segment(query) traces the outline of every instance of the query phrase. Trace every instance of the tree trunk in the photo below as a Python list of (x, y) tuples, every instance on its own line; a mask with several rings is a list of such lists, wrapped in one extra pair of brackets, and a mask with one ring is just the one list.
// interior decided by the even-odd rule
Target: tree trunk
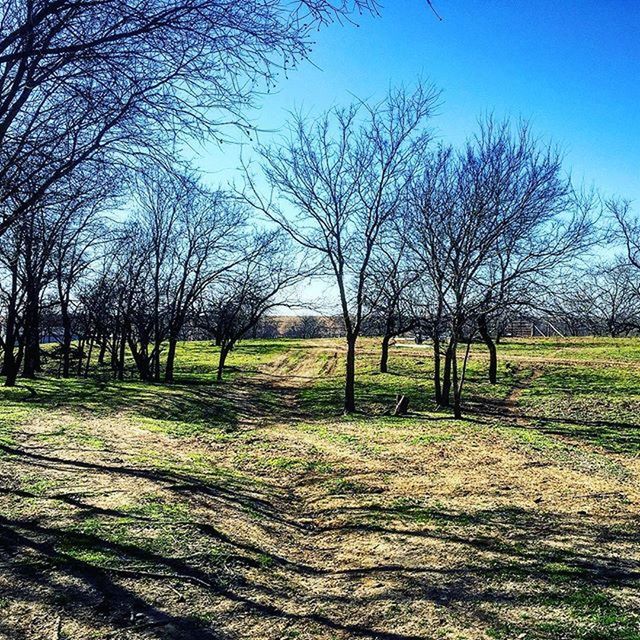
[(177, 343), (177, 339), (173, 337), (169, 337), (169, 343), (165, 371), (165, 382), (174, 382), (174, 368), (176, 349)]
[(87, 378), (89, 372), (94, 344), (94, 337), (92, 334), (89, 342), (89, 346), (86, 361), (84, 373), (84, 377)]
[(433, 349), (434, 371), (433, 380), (434, 378), (434, 391), (435, 401), (437, 405), (442, 405), (442, 393), (441, 370), (441, 355), (440, 351), (441, 343), (436, 331), (434, 332), (433, 339)]
[(453, 390), (454, 399), (453, 406), (454, 417), (459, 420), (462, 416), (461, 409), (461, 386), (459, 378), (457, 362), (457, 344), (454, 344), (451, 350), (451, 366)]
[(5, 387), (14, 387), (16, 383), (18, 371), (18, 367), (15, 361), (15, 357), (14, 359), (12, 355), (13, 362), (8, 365), (5, 372), (6, 377), (5, 382)]
[(129, 347), (138, 371), (141, 381), (150, 381), (154, 378), (153, 365), (153, 358), (150, 358), (148, 352), (148, 345), (143, 343), (139, 350), (134, 340), (130, 338), (129, 341)]
[(388, 365), (389, 345), (391, 336), (385, 335), (382, 341), (381, 354), (380, 365), (379, 369), (381, 373), (388, 373)]
[(81, 377), (83, 368), (84, 356), (85, 341), (84, 336), (83, 338), (79, 338), (78, 343), (78, 358), (77, 371), (76, 373), (77, 377)]
[(6, 387), (11, 387), (15, 386), (16, 381), (21, 364), (23, 349), (21, 344), (19, 348), (17, 358), (14, 349), (17, 336), (15, 327), (14, 325), (9, 341), (9, 334), (8, 334), (5, 348), (3, 368), (3, 372), (6, 377), (5, 384)]
[(62, 362), (62, 378), (70, 378), (70, 367), (71, 347), (72, 339), (71, 322), (68, 311), (68, 305), (66, 301), (61, 303), (61, 318), (63, 326)]
[(16, 372), (19, 372), (20, 370), (24, 354), (24, 341), (19, 339), (18, 341), (19, 343), (17, 355), (16, 360)]
[(19, 341), (18, 351), (16, 356), (13, 349), (11, 350), (11, 354), (7, 364), (5, 386), (10, 387), (16, 386), (15, 385), (22, 361), (24, 350), (22, 341)]
[(347, 354), (346, 367), (345, 384), (344, 407), (344, 413), (349, 414), (354, 413), (356, 409), (355, 402), (355, 353), (357, 337), (352, 335), (347, 337)]
[(218, 382), (222, 381), (223, 377), (224, 368), (226, 360), (228, 354), (230, 349), (230, 345), (223, 345), (220, 351), (217, 372), (217, 380)]
[(71, 334), (65, 326), (63, 340), (62, 367), (62, 378), (70, 378), (70, 365), (71, 339)]
[(451, 387), (452, 381), (451, 379), (452, 375), (452, 364), (454, 349), (454, 338), (451, 336), (445, 355), (445, 360), (442, 381), (441, 406), (446, 407), (450, 406)]
[(6, 325), (5, 348), (3, 356), (2, 375), (8, 376), (4, 386), (15, 386), (15, 382), (17, 375), (17, 365), (14, 351), (16, 342), (16, 329), (17, 312), (16, 308), (18, 284), (17, 279), (17, 266), (12, 265), (11, 271), (12, 275), (11, 284), (11, 293), (9, 297), (8, 303)]
[(27, 292), (27, 298), (25, 306), (24, 325), (24, 360), (22, 377), (31, 379), (35, 378), (36, 371), (40, 369), (39, 318), (39, 308), (38, 293), (31, 288)]
[(123, 330), (119, 344), (117, 366), (117, 379), (121, 381), (124, 379), (125, 360), (127, 339), (126, 338), (126, 334), (123, 328)]
[(156, 338), (153, 343), (153, 347), (150, 358), (148, 358), (149, 362), (149, 372), (150, 378), (157, 382), (160, 381), (160, 371), (161, 369), (160, 364), (161, 348), (162, 342), (161, 338), (157, 337)]
[(484, 342), (489, 352), (489, 380), (491, 384), (497, 384), (497, 351), (496, 346), (491, 336), (488, 325), (486, 314), (481, 314), (478, 318), (477, 322), (480, 335)]
[(97, 361), (99, 365), (103, 366), (105, 362), (106, 350), (107, 350), (108, 338), (107, 334), (102, 334), (99, 336), (100, 348)]

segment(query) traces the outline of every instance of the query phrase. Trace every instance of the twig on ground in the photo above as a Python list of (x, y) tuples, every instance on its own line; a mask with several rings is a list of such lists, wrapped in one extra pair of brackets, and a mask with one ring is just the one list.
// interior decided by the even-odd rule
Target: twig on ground
[(151, 621), (144, 623), (129, 626), (114, 630), (107, 633), (104, 637), (109, 638), (126, 631), (134, 631), (164, 626), (172, 622), (168, 619), (161, 621)]

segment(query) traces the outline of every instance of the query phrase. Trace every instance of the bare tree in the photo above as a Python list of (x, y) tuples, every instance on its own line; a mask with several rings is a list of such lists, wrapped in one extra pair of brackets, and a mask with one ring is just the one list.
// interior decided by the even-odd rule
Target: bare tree
[(597, 264), (585, 270), (578, 270), (565, 279), (562, 286), (559, 286), (553, 299), (555, 315), (571, 323), (572, 330), (586, 330), (595, 335), (607, 335), (611, 337), (626, 335), (640, 328), (640, 281), (637, 269), (625, 259), (617, 258), (613, 262)]
[(371, 271), (371, 281), (365, 294), (365, 304), (368, 308), (369, 322), (369, 330), (373, 329), (377, 335), (382, 335), (381, 351), (379, 369), (381, 373), (388, 373), (389, 347), (392, 339), (416, 328), (419, 322), (418, 299), (419, 295), (417, 285), (420, 274), (409, 253), (408, 240), (407, 216), (401, 216), (400, 220), (392, 227), (387, 242), (379, 247), (373, 257)]
[(115, 190), (108, 176), (100, 175), (91, 183), (88, 179), (74, 185), (69, 184), (67, 198), (58, 204), (60, 218), (56, 228), (51, 230), (53, 242), (49, 258), (63, 333), (61, 344), (62, 376), (66, 378), (70, 376), (72, 343), (75, 316), (79, 314), (78, 298), (79, 290), (93, 263), (100, 257), (99, 248), (105, 246), (105, 239), (108, 235), (102, 209), (111, 203)]
[[(66, 375), (68, 375), (68, 355), (70, 348), (70, 320), (69, 309), (71, 289), (87, 266), (86, 258), (88, 248), (100, 235), (92, 224), (97, 210), (108, 200), (109, 183), (102, 176), (97, 180), (85, 179), (80, 183), (69, 178), (65, 180), (65, 191), (58, 194), (49, 193), (40, 201), (38, 206), (24, 214), (14, 227), (9, 244), (13, 250), (13, 256), (8, 258), (10, 270), (14, 272), (23, 299), (22, 316), (22, 377), (33, 378), (40, 369), (40, 321), (46, 295), (48, 308), (59, 305), (66, 332), (63, 349), (66, 353)], [(5, 354), (6, 385), (11, 385), (15, 381), (16, 369), (11, 345), (16, 340), (7, 336), (9, 344)], [(13, 288), (13, 300), (9, 300), (11, 324), (15, 325), (15, 296), (18, 292)], [(48, 288), (54, 282), (57, 287), (57, 296), (52, 296)]]
[(640, 218), (632, 210), (630, 201), (622, 199), (609, 199), (606, 203), (606, 208), (615, 221), (618, 234), (624, 245), (628, 262), (636, 268), (640, 270)]
[(287, 238), (279, 231), (257, 232), (246, 246), (244, 259), (225, 274), (218, 284), (209, 290), (203, 300), (195, 321), (198, 327), (214, 337), (220, 348), (217, 375), (218, 382), (222, 380), (227, 357), (238, 341), (255, 328), (270, 310), (289, 304), (292, 288), (309, 275), (306, 265), (295, 258)]
[(246, 211), (227, 192), (207, 190), (194, 176), (154, 170), (147, 173), (138, 186), (138, 207), (135, 222), (149, 245), (140, 247), (141, 252), (149, 254), (148, 268), (145, 285), (149, 287), (150, 311), (153, 317), (153, 378), (159, 380), (161, 373), (160, 357), (164, 340), (168, 342), (165, 372), (165, 381), (173, 381), (176, 346), (180, 335), (197, 301), (206, 289), (225, 271), (233, 267), (242, 257), (241, 242), (246, 229)]
[(113, 376), (123, 380), (125, 368), (127, 318), (125, 314), (125, 302), (131, 292), (126, 289), (129, 273), (122, 254), (122, 239), (120, 232), (116, 233), (112, 230), (108, 230), (104, 249), (101, 253), (101, 259), (92, 268), (92, 277), (86, 279), (78, 288), (76, 307), (84, 321), (85, 333), (94, 337), (101, 343), (97, 361), (99, 365), (104, 365), (107, 354), (109, 355), (109, 363)]
[[(276, 148), (259, 148), (264, 175), (272, 190), (271, 198), (261, 197), (248, 171), (245, 197), (253, 206), (279, 225), (296, 243), (320, 257), (327, 272), (334, 278), (338, 291), (341, 313), (346, 333), (347, 350), (345, 380), (344, 412), (355, 412), (355, 378), (356, 344), (367, 314), (365, 303), (367, 288), (371, 285), (372, 260), (377, 248), (387, 242), (389, 229), (405, 196), (405, 190), (430, 139), (423, 126), (433, 112), (438, 94), (432, 87), (420, 84), (414, 91), (391, 90), (385, 100), (375, 104), (357, 103), (349, 107), (333, 109), (311, 123), (298, 115), (291, 124), (288, 137)], [(291, 207), (290, 214), (283, 202)]]
[(376, 11), (376, 0), (300, 0), (291, 3), (284, 0), (112, 0), (6, 0), (0, 9), (0, 201), (13, 203), (0, 219), (0, 235), (80, 166), (102, 164), (130, 165), (148, 154), (170, 159), (182, 140), (220, 137), (227, 123), (249, 128), (242, 114), (259, 90), (272, 87), (279, 71), (286, 71), (308, 55), (313, 31), (318, 25), (350, 15), (354, 11)]
[[(457, 354), (459, 343), (464, 336), (468, 343), (478, 326), (489, 349), (491, 381), (495, 381), (497, 366), (495, 346), (488, 332), (488, 316), (508, 305), (523, 304), (518, 295), (534, 288), (538, 282), (571, 260), (591, 243), (593, 201), (575, 193), (568, 178), (562, 175), (561, 158), (552, 147), (540, 145), (523, 123), (515, 132), (508, 122), (497, 123), (490, 119), (481, 125), (479, 134), (472, 139), (460, 153), (444, 148), (429, 162), (417, 191), (415, 235), (419, 240), (415, 245), (436, 300), (438, 322), (447, 318), (449, 341), (445, 355), (444, 381), (436, 383), (436, 397), (440, 404), (448, 404), (449, 386), (453, 391), (453, 404), (455, 417), (461, 416), (461, 398), (469, 352), (468, 345), (459, 366)], [(436, 361), (440, 356), (439, 348), (435, 354)]]
[(22, 317), (22, 309), (24, 301), (24, 290), (21, 285), (19, 274), (21, 256), (23, 255), (24, 225), (16, 225), (0, 239), (0, 261), (5, 271), (2, 280), (2, 294), (5, 312), (4, 317), (4, 337), (2, 345), (3, 349), (2, 375), (6, 376), (6, 386), (14, 386), (20, 368), (24, 347), (21, 331)]

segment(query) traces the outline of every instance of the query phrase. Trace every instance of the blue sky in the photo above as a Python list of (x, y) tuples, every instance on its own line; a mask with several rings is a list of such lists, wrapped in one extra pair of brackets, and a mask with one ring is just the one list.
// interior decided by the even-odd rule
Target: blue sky
[[(277, 130), (286, 122), (288, 110), (297, 109), (315, 113), (334, 105), (350, 101), (352, 93), (361, 98), (380, 97), (392, 83), (413, 84), (419, 76), (432, 82), (442, 90), (442, 107), (433, 122), (437, 135), (447, 142), (457, 143), (473, 132), (479, 116), (490, 111), (500, 116), (524, 117), (532, 122), (535, 133), (559, 144), (566, 154), (566, 165), (578, 183), (596, 186), (607, 195), (618, 194), (640, 203), (640, 0), (433, 0), (444, 21), (438, 21), (424, 0), (387, 0), (378, 18), (358, 18), (358, 25), (334, 25), (318, 32), (311, 60), (281, 79), (277, 92), (259, 99), (260, 109), (250, 114), (254, 123), (264, 130)], [(226, 146), (222, 151), (210, 148), (200, 161), (203, 168), (224, 181), (238, 164), (238, 147)], [(263, 132), (261, 139), (267, 142), (272, 134)]]

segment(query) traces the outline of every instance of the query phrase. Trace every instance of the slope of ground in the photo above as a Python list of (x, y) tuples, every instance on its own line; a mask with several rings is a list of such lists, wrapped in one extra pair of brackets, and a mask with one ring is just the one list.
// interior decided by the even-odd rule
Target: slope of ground
[[(640, 341), (582, 340), (513, 341), (501, 346), (501, 383), (493, 388), (485, 382), (485, 359), (480, 349), (472, 355), (466, 418), (458, 422), (431, 407), (428, 352), (415, 347), (393, 350), (390, 374), (376, 374), (377, 347), (371, 340), (361, 346), (358, 394), (363, 413), (349, 419), (339, 415), (343, 349), (338, 341), (258, 341), (243, 343), (231, 357), (232, 375), (222, 384), (213, 384), (215, 352), (207, 343), (191, 343), (181, 347), (179, 382), (169, 386), (97, 379), (60, 381), (50, 377), (3, 391), (0, 400), (0, 637), (10, 639), (308, 639), (378, 638), (387, 640), (520, 638), (633, 640), (640, 638), (640, 431)], [(406, 419), (387, 415), (397, 392), (410, 395), (412, 412)]]

